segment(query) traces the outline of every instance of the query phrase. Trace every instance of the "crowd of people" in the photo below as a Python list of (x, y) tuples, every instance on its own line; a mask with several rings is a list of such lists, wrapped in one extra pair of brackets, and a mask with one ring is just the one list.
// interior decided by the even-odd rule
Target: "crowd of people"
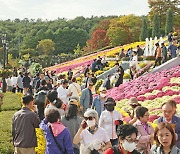
[[(148, 121), (150, 116), (147, 108), (138, 103), (138, 100), (134, 97), (129, 100), (129, 105), (131, 106), (131, 110), (125, 111), (130, 115), (131, 119), (126, 125), (121, 114), (115, 109), (116, 101), (112, 98), (106, 96), (107, 89), (103, 87), (100, 88), (100, 94), (93, 99), (91, 90), (93, 86), (92, 81), (88, 81), (87, 88), (84, 89), (79, 100), (75, 97), (71, 97), (67, 100), (59, 94), (58, 88), (47, 92), (45, 99), (45, 103), (36, 102), (32, 95), (26, 94), (22, 99), (23, 106), (21, 110), (15, 113), (12, 120), (12, 128), (13, 142), (15, 149), (15, 154), (35, 154), (35, 148), (37, 145), (37, 141), (35, 129), (40, 127), (43, 130), (46, 141), (46, 153), (69, 154), (117, 154), (115, 153), (124, 154), (138, 154), (142, 153), (147, 154), (158, 154), (162, 153), (167, 154), (171, 154), (180, 153), (180, 118), (176, 114), (176, 103), (173, 99), (166, 102), (161, 106), (162, 110), (163, 116), (158, 119), (158, 123), (155, 130)], [(66, 89), (68, 84), (65, 80), (59, 84)], [(155, 140), (157, 144), (153, 144)]]
[[(76, 79), (73, 75), (73, 72), (70, 68), (66, 76), (64, 73), (58, 76), (54, 72), (44, 71), (33, 76), (25, 69), (19, 70), (14, 68), (12, 77), (9, 76), (5, 81), (6, 84), (5, 89), (14, 93), (19, 92), (24, 94), (22, 101), (22, 109), (14, 114), (12, 121), (12, 130), (13, 142), (15, 149), (15, 154), (35, 154), (35, 148), (37, 145), (37, 139), (35, 129), (40, 127), (43, 130), (46, 141), (46, 148), (45, 150), (47, 154), (102, 154), (137, 154), (141, 153), (148, 154), (152, 153), (153, 154), (180, 154), (180, 118), (176, 114), (176, 102), (172, 100), (165, 102), (162, 106), (162, 110), (163, 116), (158, 119), (158, 123), (155, 130), (148, 122), (150, 116), (147, 108), (138, 103), (138, 100), (134, 97), (129, 99), (129, 105), (131, 106), (131, 110), (126, 110), (131, 119), (126, 125), (121, 114), (115, 109), (116, 101), (112, 98), (106, 96), (107, 90), (112, 88), (111, 80), (112, 74), (108, 75), (103, 84), (99, 89), (99, 94), (94, 95), (93, 89), (97, 79), (95, 76), (95, 72), (109, 65), (105, 57), (99, 57), (94, 60), (91, 66), (88, 64), (84, 71), (84, 80), (81, 86), (77, 83)], [(137, 52), (130, 49), (125, 54), (123, 49), (118, 57), (122, 58), (126, 56), (130, 56), (130, 72), (132, 79), (138, 68), (138, 56), (143, 56), (143, 50), (137, 45)], [(160, 49), (158, 42), (156, 45), (156, 59), (154, 67), (158, 63), (165, 62), (167, 59), (167, 51), (174, 50), (173, 43), (167, 50), (163, 42)], [(117, 87), (123, 83), (124, 68), (117, 62), (115, 66), (116, 71), (114, 75), (115, 79), (113, 87)], [(171, 57), (175, 56), (173, 51), (171, 52)]]

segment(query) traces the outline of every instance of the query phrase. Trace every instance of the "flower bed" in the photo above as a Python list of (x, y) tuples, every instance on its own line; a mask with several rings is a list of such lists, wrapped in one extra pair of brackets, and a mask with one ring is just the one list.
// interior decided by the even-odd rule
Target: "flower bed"
[(71, 61), (66, 62), (50, 67), (46, 68), (46, 70), (52, 70), (52, 71), (56, 70), (57, 73), (67, 72), (70, 67), (74, 72), (74, 74), (81, 72), (82, 72), (83, 68), (85, 68), (87, 65), (92, 63), (93, 61), (93, 59), (97, 58), (99, 56), (104, 56), (108, 57), (109, 56), (114, 55), (120, 52), (122, 49), (123, 47), (126, 51), (127, 50), (132, 47), (133, 48), (134, 48), (138, 45), (142, 46), (143, 44), (144, 46), (145, 42), (137, 42), (129, 44), (119, 47), (117, 47), (110, 49), (109, 49), (96, 53), (86, 56), (75, 59)]
[(177, 111), (180, 115), (180, 66), (177, 66), (177, 67), (167, 70), (150, 74), (137, 78), (137, 79), (127, 83), (123, 84), (116, 88), (111, 89), (113, 90), (108, 91), (108, 96), (113, 97), (117, 102), (118, 100), (116, 109), (121, 113), (122, 113), (125, 121), (129, 121), (130, 117), (129, 116), (125, 111), (129, 108), (128, 101), (128, 99), (132, 97), (136, 97), (141, 104), (149, 109), (150, 115), (150, 122), (155, 122), (156, 119), (160, 116), (161, 116), (162, 112), (160, 108), (163, 103), (168, 100), (173, 99), (177, 102)]

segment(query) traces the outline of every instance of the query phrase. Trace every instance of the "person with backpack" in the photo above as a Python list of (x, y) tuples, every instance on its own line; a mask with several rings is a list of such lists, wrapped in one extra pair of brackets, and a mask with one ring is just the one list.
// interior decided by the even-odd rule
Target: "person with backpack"
[(123, 124), (125, 125), (118, 125), (116, 132), (117, 130), (117, 132), (119, 144), (108, 149), (103, 153), (106, 154), (140, 154), (139, 152), (135, 150), (136, 148), (136, 140), (138, 132), (137, 127), (136, 129), (133, 125), (127, 124)]
[(50, 109), (49, 111), (48, 109), (45, 115), (45, 119), (41, 122), (40, 127), (44, 132), (46, 140), (46, 149), (45, 153), (48, 154), (74, 154), (71, 138), (69, 130), (61, 123), (60, 118), (60, 113), (55, 109)]
[(36, 91), (38, 92), (36, 96), (35, 97), (35, 105), (36, 103), (38, 110), (38, 114), (41, 121), (44, 117), (44, 109), (46, 97), (46, 95), (48, 91), (48, 89), (46, 85), (46, 81), (44, 80), (41, 81), (41, 87)]

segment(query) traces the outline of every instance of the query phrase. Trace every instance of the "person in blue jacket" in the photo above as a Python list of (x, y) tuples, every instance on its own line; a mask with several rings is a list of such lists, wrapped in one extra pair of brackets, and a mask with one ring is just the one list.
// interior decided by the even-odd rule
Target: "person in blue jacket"
[[(59, 116), (60, 118), (60, 114), (58, 110), (54, 109), (51, 109), (46, 112), (45, 119), (41, 122), (40, 127), (44, 132), (44, 133), (46, 140), (46, 149), (45, 154), (74, 154), (74, 152), (72, 142), (69, 131), (60, 121)], [(60, 149), (56, 143), (54, 139), (55, 138), (59, 145), (60, 145), (61, 149), (60, 151)], [(51, 126), (51, 130), (50, 128)], [(53, 137), (54, 134), (54, 138)]]
[(100, 87), (99, 92), (100, 90), (100, 93), (94, 100), (92, 104), (91, 108), (96, 110), (98, 113), (99, 118), (101, 114), (101, 112), (105, 110), (104, 104), (106, 100), (106, 94), (107, 92), (105, 87)]
[(174, 128), (176, 135), (176, 145), (179, 149), (180, 147), (180, 117), (179, 117), (175, 115), (176, 111), (176, 102), (174, 100), (170, 100), (166, 102), (162, 105), (163, 115), (163, 116), (158, 119), (158, 123), (165, 122), (169, 123), (175, 126), (175, 130)]

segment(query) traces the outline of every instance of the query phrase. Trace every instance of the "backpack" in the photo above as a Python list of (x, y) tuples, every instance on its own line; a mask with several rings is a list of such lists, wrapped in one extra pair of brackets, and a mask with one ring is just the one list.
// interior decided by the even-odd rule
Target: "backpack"
[(36, 105), (40, 104), (44, 104), (45, 103), (46, 95), (46, 91), (42, 90), (40, 91), (39, 91), (35, 97), (35, 104), (38, 104)]

